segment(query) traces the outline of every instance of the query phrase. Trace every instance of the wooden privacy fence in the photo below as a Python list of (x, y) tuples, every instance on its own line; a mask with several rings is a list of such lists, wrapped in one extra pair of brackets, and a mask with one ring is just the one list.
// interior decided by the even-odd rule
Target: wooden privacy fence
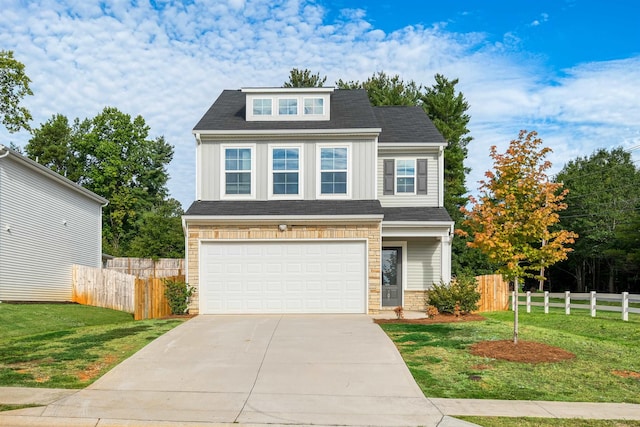
[(159, 318), (167, 316), (171, 314), (171, 310), (167, 299), (164, 294), (164, 279), (175, 279), (181, 281), (185, 281), (185, 276), (176, 276), (168, 278), (135, 278), (135, 306), (134, 319), (137, 320)]
[[(572, 293), (568, 291), (561, 293), (550, 293), (545, 290), (544, 294), (527, 292), (525, 293), (518, 293), (518, 305), (525, 305), (527, 313), (531, 313), (531, 306), (537, 306), (544, 307), (544, 313), (549, 314), (549, 307), (564, 308), (566, 315), (571, 315), (571, 308), (590, 310), (591, 316), (596, 317), (597, 310), (604, 311), (620, 312), (623, 321), (628, 321), (629, 313), (640, 314), (640, 295), (626, 292), (619, 294), (597, 293), (593, 291), (589, 293)], [(515, 309), (515, 292), (511, 292), (511, 309)], [(581, 303), (572, 303), (572, 301), (584, 301)], [(608, 305), (598, 304), (598, 301)], [(631, 303), (637, 306), (630, 306)], [(522, 296), (526, 299), (521, 300)], [(563, 302), (554, 302), (559, 300)]]
[(161, 277), (180, 276), (184, 274), (184, 259), (180, 258), (161, 258), (156, 260), (145, 258), (113, 258), (106, 261), (106, 269), (113, 270), (143, 278), (152, 277)]
[(82, 304), (112, 309), (132, 313), (135, 320), (165, 317), (172, 314), (164, 293), (164, 279), (171, 278), (182, 281), (186, 280), (184, 275), (177, 275), (172, 277), (160, 278), (148, 277), (142, 278), (112, 270), (96, 268), (78, 265), (74, 265), (72, 277), (72, 301)]
[(135, 308), (134, 299), (135, 281), (136, 277), (116, 271), (90, 267), (79, 265), (74, 265), (72, 275), (72, 301), (85, 305), (97, 306), (126, 312), (133, 313)]
[(509, 283), (503, 279), (502, 275), (484, 275), (482, 276), (476, 276), (476, 281), (479, 283), (477, 289), (480, 295), (477, 312), (502, 311), (509, 309), (509, 301), (510, 297), (509, 288)]

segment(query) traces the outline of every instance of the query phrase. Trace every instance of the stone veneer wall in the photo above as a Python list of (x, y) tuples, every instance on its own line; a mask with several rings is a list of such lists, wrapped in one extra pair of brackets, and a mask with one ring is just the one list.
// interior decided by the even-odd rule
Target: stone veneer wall
[(410, 291), (404, 290), (404, 304), (403, 308), (406, 310), (417, 311), (426, 311), (426, 298), (428, 291), (424, 290), (414, 291)]
[(368, 306), (369, 314), (378, 313), (381, 303), (380, 285), (381, 281), (381, 222), (347, 225), (301, 225), (289, 224), (287, 231), (280, 231), (277, 224), (261, 225), (245, 225), (241, 226), (221, 224), (215, 225), (199, 225), (189, 224), (187, 229), (188, 237), (188, 281), (196, 290), (190, 302), (189, 312), (195, 314), (199, 312), (199, 241), (203, 239), (218, 240), (267, 240), (290, 239), (312, 240), (319, 239), (366, 239), (368, 243), (368, 279), (369, 283), (368, 300)]

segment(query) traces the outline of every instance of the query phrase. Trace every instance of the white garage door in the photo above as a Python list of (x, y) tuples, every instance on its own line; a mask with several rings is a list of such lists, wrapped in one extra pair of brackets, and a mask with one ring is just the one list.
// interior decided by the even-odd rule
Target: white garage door
[(200, 259), (201, 270), (200, 291), (200, 312), (204, 314), (239, 313), (365, 313), (366, 267), (365, 242), (361, 241), (288, 241), (284, 242), (205, 242), (201, 244)]

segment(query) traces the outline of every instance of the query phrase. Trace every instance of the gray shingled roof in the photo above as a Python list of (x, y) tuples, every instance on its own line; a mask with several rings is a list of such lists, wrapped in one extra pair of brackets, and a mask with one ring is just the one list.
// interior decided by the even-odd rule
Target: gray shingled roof
[(382, 209), (384, 213), (384, 221), (445, 221), (453, 221), (444, 207), (386, 207)]
[(276, 130), (327, 129), (362, 129), (383, 128), (379, 138), (379, 142), (445, 142), (443, 138), (421, 107), (401, 106), (372, 107), (364, 89), (338, 89), (331, 93), (331, 117), (329, 121), (246, 121), (246, 93), (239, 90), (224, 90), (196, 125), (194, 131)]
[(378, 200), (285, 200), (257, 201), (196, 201), (190, 206), (184, 215), (229, 216), (274, 216), (281, 215), (285, 216), (326, 215), (334, 215), (338, 216), (349, 215), (382, 215), (382, 208)]
[(375, 114), (378, 119), (382, 131), (379, 137), (379, 142), (396, 142), (400, 143), (405, 142), (424, 142), (441, 143), (445, 142), (443, 137), (421, 107), (417, 106), (381, 106), (377, 107), (373, 107)]
[(453, 221), (446, 210), (441, 207), (399, 207), (383, 208), (378, 200), (295, 200), (245, 201), (226, 200), (222, 201), (195, 201), (184, 214), (190, 216), (236, 216), (240, 218), (244, 216), (316, 216), (333, 215), (337, 216), (354, 215), (384, 215), (384, 221)]
[(263, 130), (280, 129), (284, 130), (311, 129), (341, 129), (376, 128), (380, 127), (370, 104), (365, 90), (360, 89), (356, 90), (335, 90), (331, 95), (331, 119), (327, 121), (246, 121), (246, 93), (239, 90), (224, 90), (214, 103), (195, 126), (194, 131), (219, 130)]

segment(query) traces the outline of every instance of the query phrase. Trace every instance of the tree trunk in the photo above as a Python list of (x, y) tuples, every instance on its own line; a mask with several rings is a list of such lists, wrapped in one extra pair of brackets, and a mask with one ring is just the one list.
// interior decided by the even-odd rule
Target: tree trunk
[(514, 309), (514, 332), (513, 341), (517, 346), (518, 340), (518, 306), (519, 308), (518, 299), (519, 289), (518, 278), (516, 277), (514, 281), (515, 300)]

